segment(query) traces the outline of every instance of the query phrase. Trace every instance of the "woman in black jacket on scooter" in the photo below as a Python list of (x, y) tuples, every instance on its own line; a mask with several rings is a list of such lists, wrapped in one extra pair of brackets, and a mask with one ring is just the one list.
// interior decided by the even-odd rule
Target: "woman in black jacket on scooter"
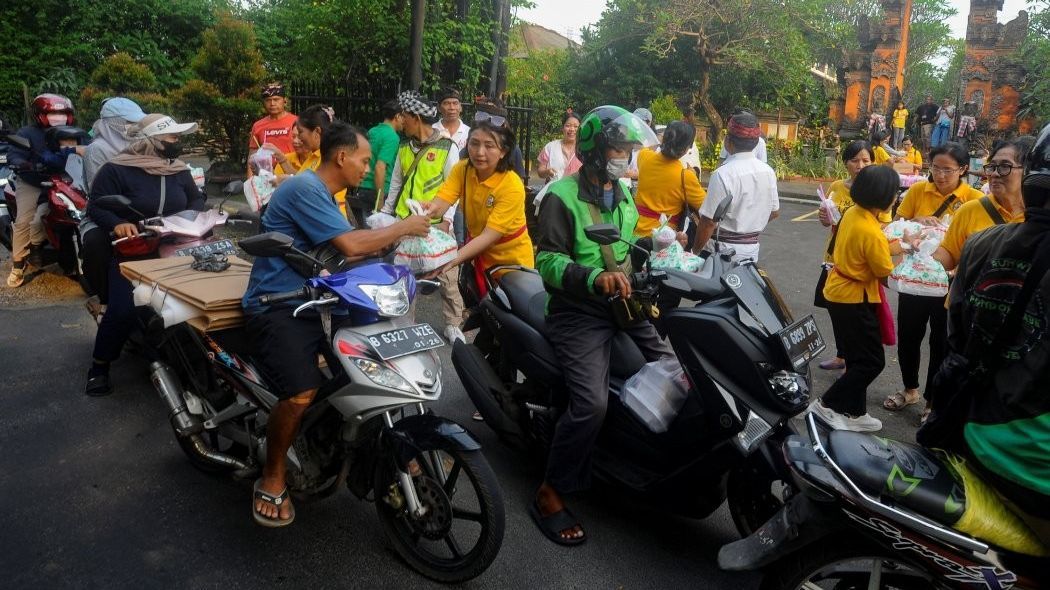
[(177, 158), (181, 153), (179, 135), (196, 132), (197, 123), (178, 124), (170, 116), (150, 113), (131, 129), (130, 136), (137, 139), (125, 150), (100, 169), (92, 185), (87, 212), (88, 218), (98, 226), (85, 230), (83, 240), (84, 272), (103, 305), (107, 305), (98, 329), (85, 394), (93, 396), (104, 396), (112, 392), (109, 376), (109, 364), (117, 358), (134, 326), (135, 318), (131, 284), (120, 274), (118, 262), (112, 255), (111, 239), (135, 237), (139, 232), (137, 225), (98, 205), (97, 198), (110, 195), (122, 195), (131, 201), (130, 207), (145, 216), (165, 216), (189, 209), (201, 210), (205, 209), (205, 197), (196, 186), (186, 163)]

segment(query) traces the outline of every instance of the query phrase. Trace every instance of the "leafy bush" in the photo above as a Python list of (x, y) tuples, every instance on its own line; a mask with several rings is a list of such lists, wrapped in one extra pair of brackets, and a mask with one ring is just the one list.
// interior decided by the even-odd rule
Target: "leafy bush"
[(658, 97), (651, 102), (649, 108), (653, 115), (654, 124), (665, 125), (673, 121), (681, 120), (683, 115), (677, 104), (677, 99), (673, 96), (668, 94)]
[(130, 92), (148, 92), (155, 89), (157, 81), (155, 76), (149, 67), (138, 62), (128, 54), (121, 51), (110, 56), (91, 73), (90, 81), (92, 86), (109, 90), (117, 95), (124, 95)]
[(195, 76), (171, 94), (172, 102), (180, 118), (198, 121), (202, 130), (191, 139), (206, 149), (210, 158), (224, 157), (237, 164), (245, 164), (247, 155), (247, 141), (251, 125), (261, 112), (261, 104), (257, 97), (259, 86), (265, 75), (255, 33), (251, 24), (235, 19), (232, 15), (223, 14), (217, 24), (202, 34), (202, 45), (191, 65)]

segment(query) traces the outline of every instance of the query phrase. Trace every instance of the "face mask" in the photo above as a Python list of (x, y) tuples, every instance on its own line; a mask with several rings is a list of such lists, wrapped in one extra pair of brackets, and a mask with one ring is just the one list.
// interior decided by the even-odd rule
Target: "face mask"
[(159, 155), (168, 159), (176, 159), (182, 154), (182, 146), (179, 141), (169, 142), (160, 141), (156, 147)]
[(66, 114), (62, 113), (50, 113), (46, 115), (50, 127), (66, 125), (68, 119)]
[(625, 177), (629, 168), (629, 158), (615, 158), (608, 161), (606, 171), (610, 180)]

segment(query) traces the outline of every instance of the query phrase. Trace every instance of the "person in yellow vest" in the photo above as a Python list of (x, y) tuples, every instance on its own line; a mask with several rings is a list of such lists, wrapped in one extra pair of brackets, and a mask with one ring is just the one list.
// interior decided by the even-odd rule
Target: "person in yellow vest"
[[(452, 140), (433, 127), (438, 119), (437, 107), (415, 91), (406, 91), (397, 96), (403, 117), (403, 131), (407, 138), (400, 145), (393, 165), (389, 192), (380, 211), (403, 219), (412, 215), (408, 202), (409, 198), (425, 206), (433, 200), (459, 159), (459, 148)], [(464, 340), (462, 329), (464, 306), (458, 287), (459, 266), (451, 266), (439, 276), (443, 305), (443, 314), (446, 325), (444, 333), (449, 341)], [(451, 235), (451, 225), (456, 210), (451, 207), (441, 219), (432, 220), (437, 228)]]

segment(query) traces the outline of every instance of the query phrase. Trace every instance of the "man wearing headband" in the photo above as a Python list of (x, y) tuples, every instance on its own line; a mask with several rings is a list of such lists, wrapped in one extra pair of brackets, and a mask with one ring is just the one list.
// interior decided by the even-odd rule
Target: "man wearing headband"
[[(767, 156), (766, 143), (760, 134), (756, 147), (752, 150), (756, 157), (756, 158), (765, 163), (767, 162)], [(728, 158), (729, 154), (725, 145), (723, 143), (719, 157), (719, 163), (720, 165)], [(735, 109), (733, 115), (751, 112), (744, 109)]]
[(458, 149), (463, 150), (466, 146), (470, 127), (461, 121), (462, 107), (460, 93), (454, 89), (445, 87), (439, 95), (437, 108), (441, 117), (440, 121), (434, 123), (433, 128), (445, 134), (455, 143)]
[(288, 112), (284, 86), (276, 81), (263, 86), (261, 95), (266, 116), (260, 119), (253, 124), (249, 141), (249, 155), (261, 148), (266, 147), (275, 153), (285, 154), (295, 151), (292, 143), (293, 129), (297, 120), (296, 115)]
[(759, 237), (768, 222), (780, 214), (775, 172), (768, 165), (757, 158), (753, 151), (762, 135), (757, 118), (749, 112), (742, 112), (731, 117), (728, 126), (728, 133), (725, 143), (729, 155), (724, 164), (715, 170), (710, 179), (707, 196), (700, 209), (701, 218), (694, 248), (695, 253), (705, 246), (714, 234), (716, 223), (713, 219), (715, 210), (724, 199), (732, 200), (724, 217), (720, 222), (719, 247), (735, 249), (735, 260), (757, 260), (759, 252)]
[[(401, 92), (397, 99), (401, 107), (403, 132), (407, 139), (399, 145), (393, 167), (389, 193), (381, 211), (404, 219), (412, 214), (407, 203), (410, 199), (425, 205), (433, 200), (454, 166), (460, 160), (460, 149), (435, 126), (438, 114), (434, 105), (414, 91)], [(445, 327), (444, 333), (449, 342), (465, 339), (462, 331), (464, 304), (458, 288), (459, 268), (453, 267), (438, 276), (441, 286)], [(441, 220), (435, 224), (439, 229), (451, 235), (453, 219), (457, 211), (455, 207), (449, 209)]]

